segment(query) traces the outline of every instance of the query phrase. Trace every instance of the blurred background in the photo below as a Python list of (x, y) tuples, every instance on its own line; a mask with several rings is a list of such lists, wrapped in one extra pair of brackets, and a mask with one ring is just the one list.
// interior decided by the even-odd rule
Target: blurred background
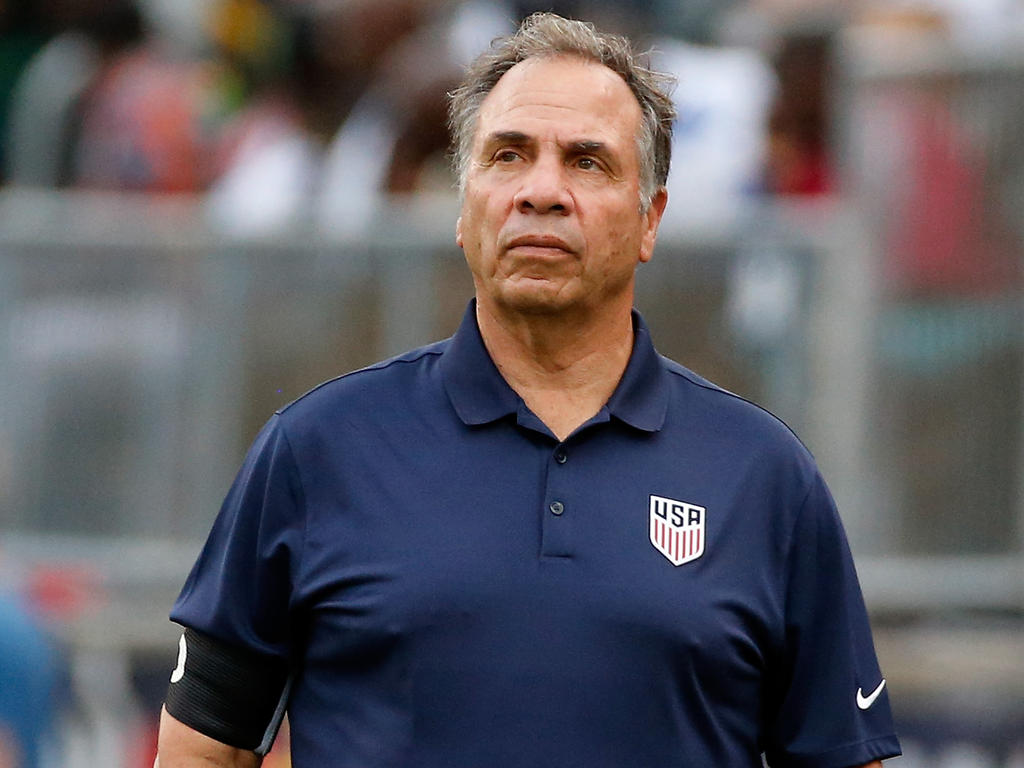
[[(945, 768), (1023, 768), (1024, 756), (1024, 0), (563, 0), (542, 5), (496, 0), (0, 0), (0, 768), (149, 767), (153, 760), (156, 719), (176, 654), (178, 630), (165, 618), (249, 443), (269, 414), (322, 380), (453, 332), (472, 287), (453, 237), (457, 203), (445, 162), (444, 96), (471, 57), (531, 10), (551, 8), (631, 35), (652, 49), (653, 64), (679, 76), (670, 203), (655, 259), (640, 271), (638, 300), (662, 352), (785, 418), (814, 451), (839, 501), (858, 564), (906, 755), (896, 764)], [(267, 766), (288, 765), (286, 733)]]

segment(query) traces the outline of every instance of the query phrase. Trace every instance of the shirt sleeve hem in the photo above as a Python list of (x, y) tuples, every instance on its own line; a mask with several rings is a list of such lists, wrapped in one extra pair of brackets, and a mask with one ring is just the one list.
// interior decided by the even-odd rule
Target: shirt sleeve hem
[(855, 768), (870, 762), (898, 756), (902, 753), (896, 734), (842, 746), (826, 752), (810, 754), (776, 753), (767, 755), (770, 768)]

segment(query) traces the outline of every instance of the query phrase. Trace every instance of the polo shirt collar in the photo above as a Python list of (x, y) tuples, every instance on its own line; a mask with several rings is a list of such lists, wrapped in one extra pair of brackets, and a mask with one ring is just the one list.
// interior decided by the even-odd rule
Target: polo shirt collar
[[(474, 299), (469, 304), (458, 329), (450, 341), (440, 361), (442, 377), (447, 394), (460, 419), (467, 425), (477, 425), (492, 422), (519, 411), (522, 400), (501, 375), (486, 349), (476, 321), (476, 303)], [(638, 312), (633, 309), (634, 344), (626, 371), (603, 411), (639, 430), (654, 432), (661, 429), (668, 408), (669, 392), (666, 372), (652, 342), (648, 328)]]
[(492, 422), (517, 411), (521, 399), (502, 377), (484, 345), (476, 319), (476, 302), (474, 298), (469, 304), (458, 329), (450, 341), (440, 361), (445, 389), (459, 417), (466, 425), (477, 425)]
[(648, 327), (638, 311), (633, 308), (632, 315), (634, 334), (634, 342), (629, 362), (623, 376), (608, 402), (606, 408), (612, 416), (641, 431), (656, 432), (662, 428), (668, 409), (670, 393), (668, 378), (669, 374), (654, 346)]

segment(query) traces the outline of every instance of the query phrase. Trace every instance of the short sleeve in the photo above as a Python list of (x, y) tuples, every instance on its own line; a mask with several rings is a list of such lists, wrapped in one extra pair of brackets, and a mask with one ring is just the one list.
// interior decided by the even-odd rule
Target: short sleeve
[(290, 656), (290, 631), (289, 610), (302, 547), (304, 528), (304, 501), (298, 472), (280, 416), (276, 414), (258, 435), (228, 493), (205, 544), (171, 612), (171, 619), (222, 641), (258, 653), (283, 658)]
[(766, 746), (766, 758), (771, 768), (846, 768), (901, 754), (894, 730), (888, 698), (874, 648), (868, 618), (849, 547), (831, 495), (817, 474), (795, 523), (788, 555), (788, 578), (786, 588), (786, 646), (781, 665)]

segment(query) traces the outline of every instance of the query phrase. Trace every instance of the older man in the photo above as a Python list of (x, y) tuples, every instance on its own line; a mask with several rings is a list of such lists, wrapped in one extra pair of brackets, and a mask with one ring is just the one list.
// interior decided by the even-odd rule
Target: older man
[(161, 724), (160, 766), (257, 766), (285, 709), (289, 714), (295, 768), (753, 767), (762, 765), (834, 768), (874, 764), (900, 752), (851, 559), (830, 495), (807, 452), (780, 421), (656, 354), (643, 319), (632, 310), (635, 268), (651, 258), (663, 210), (673, 111), (660, 77), (637, 64), (626, 41), (544, 13), (478, 59), (451, 107), (463, 204), (455, 233), (473, 274), (476, 297), (454, 337), (325, 384), (275, 414), (252, 448), (171, 616), (186, 627)]

